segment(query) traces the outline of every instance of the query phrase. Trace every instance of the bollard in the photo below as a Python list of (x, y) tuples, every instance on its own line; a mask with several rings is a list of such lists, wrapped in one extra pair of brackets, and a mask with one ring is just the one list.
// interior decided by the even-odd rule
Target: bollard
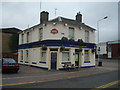
[(99, 61), (98, 64), (98, 66), (102, 66), (102, 61)]

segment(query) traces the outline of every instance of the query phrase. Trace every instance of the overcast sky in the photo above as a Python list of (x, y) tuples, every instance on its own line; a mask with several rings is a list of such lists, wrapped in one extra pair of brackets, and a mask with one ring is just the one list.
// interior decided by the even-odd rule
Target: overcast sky
[[(56, 13), (56, 17), (60, 16), (72, 19), (75, 19), (75, 15), (80, 11), (82, 15), (83, 20), (83, 24), (84, 23), (96, 29), (97, 29), (97, 21), (105, 17), (106, 16), (108, 16), (108, 18), (99, 22), (100, 38), (100, 42), (110, 41), (113, 40), (117, 40), (118, 38), (118, 2), (42, 2), (41, 5), (41, 11), (45, 11), (44, 10), (49, 12), (49, 20), (55, 18), (55, 8), (57, 8)], [(39, 22), (40, 4), (39, 2), (2, 2), (2, 27), (0, 27), (1, 28), (8, 28), (15, 27), (23, 30), (29, 27), (33, 26), (40, 23)], [(95, 32), (97, 33), (97, 31)], [(97, 34), (96, 35), (97, 38)]]

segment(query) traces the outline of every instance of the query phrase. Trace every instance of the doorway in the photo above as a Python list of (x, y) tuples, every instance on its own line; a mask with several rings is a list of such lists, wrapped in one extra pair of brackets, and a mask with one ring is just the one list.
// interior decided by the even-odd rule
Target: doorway
[(57, 52), (51, 52), (51, 69), (56, 69), (57, 65)]
[(75, 66), (79, 66), (79, 53), (75, 53)]

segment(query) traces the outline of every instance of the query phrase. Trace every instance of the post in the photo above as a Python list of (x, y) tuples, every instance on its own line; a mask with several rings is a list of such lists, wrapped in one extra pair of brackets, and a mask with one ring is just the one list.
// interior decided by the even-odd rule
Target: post
[[(100, 21), (108, 18), (107, 16), (97, 21), (97, 25), (98, 37), (98, 43), (99, 45), (99, 23)], [(98, 53), (98, 66), (102, 66), (102, 59), (101, 61), (99, 57), (100, 47), (98, 46), (98, 51), (97, 49)]]

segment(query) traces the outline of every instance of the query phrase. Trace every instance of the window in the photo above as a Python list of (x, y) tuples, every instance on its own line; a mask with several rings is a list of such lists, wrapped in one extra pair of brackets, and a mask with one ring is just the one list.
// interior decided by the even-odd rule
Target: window
[(46, 62), (46, 52), (42, 52), (41, 58), (42, 60), (40, 61)]
[(27, 32), (27, 42), (29, 42), (29, 32)]
[(24, 34), (22, 34), (21, 41), (22, 45), (24, 41)]
[(39, 40), (41, 41), (43, 37), (43, 28), (40, 28), (39, 31)]
[(84, 55), (84, 61), (89, 61), (89, 50), (85, 50)]
[(29, 55), (29, 51), (27, 49), (26, 51), (26, 61), (28, 61)]
[(74, 39), (74, 28), (71, 28), (70, 26), (69, 31), (69, 39)]
[(85, 42), (89, 42), (89, 31), (85, 31)]
[(21, 51), (21, 60), (19, 61), (23, 61), (23, 51)]
[(70, 60), (69, 53), (70, 52), (63, 52), (62, 55), (62, 61), (64, 62), (68, 62)]

